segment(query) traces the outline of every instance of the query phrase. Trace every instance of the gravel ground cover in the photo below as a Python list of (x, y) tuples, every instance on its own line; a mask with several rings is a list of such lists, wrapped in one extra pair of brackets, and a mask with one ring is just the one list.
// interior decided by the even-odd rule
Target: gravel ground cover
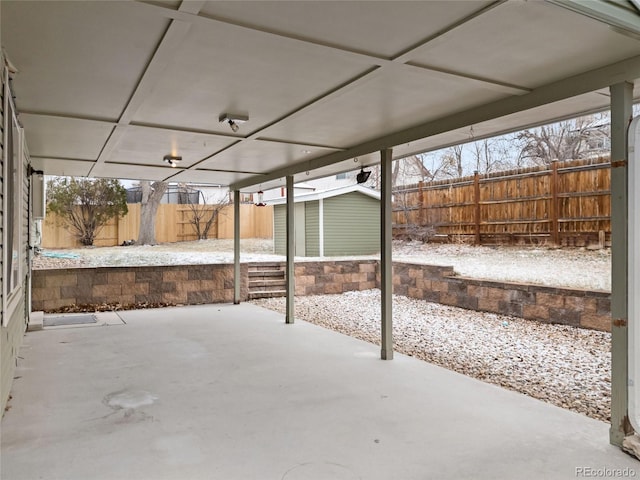
[[(419, 242), (405, 242), (395, 241), (393, 249), (394, 259), (425, 264), (453, 266), (458, 275), (482, 279), (531, 283), (552, 286), (610, 291), (611, 262), (610, 249), (592, 250), (581, 248), (554, 249), (539, 247), (503, 247), (473, 246), (461, 244), (423, 244)], [(101, 247), (89, 247), (57, 251), (49, 249), (48, 254), (77, 254), (77, 259), (64, 259), (36, 256), (34, 260), (34, 268), (65, 268), (77, 266), (97, 267), (103, 266), (170, 265), (185, 264), (228, 263), (233, 261), (233, 241), (224, 239), (162, 244), (153, 246)], [(284, 261), (284, 256), (273, 255), (273, 241), (269, 239), (242, 239), (241, 244), (241, 261)], [(376, 256), (340, 257), (338, 259), (353, 258), (379, 258)], [(295, 261), (315, 260), (297, 257)]]
[(424, 244), (420, 242), (394, 242), (393, 259), (434, 265), (453, 266), (458, 275), (467, 277), (512, 282), (540, 284), (552, 286), (611, 291), (611, 249), (563, 248), (528, 247), (506, 246), (497, 247), (485, 246), (473, 246), (461, 244)]
[[(393, 327), (395, 350), (463, 374), (507, 388), (602, 421), (610, 421), (610, 334), (558, 325), (542, 324), (513, 317), (471, 311), (422, 301), (394, 295)], [(296, 316), (301, 319), (379, 345), (380, 294), (379, 289), (335, 295), (296, 297)], [(252, 303), (281, 313), (285, 313), (285, 298), (258, 299)]]

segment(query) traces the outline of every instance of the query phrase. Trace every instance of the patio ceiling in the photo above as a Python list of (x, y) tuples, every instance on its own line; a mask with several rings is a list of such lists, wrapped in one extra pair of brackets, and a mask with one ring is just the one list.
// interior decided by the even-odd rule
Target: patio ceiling
[[(33, 165), (48, 174), (194, 182), (227, 185), (249, 191), (282, 185), (287, 174), (299, 182), (379, 162), (379, 149), (394, 147), (394, 159), (470, 140), (471, 125), (476, 139), (609, 107), (609, 84), (640, 79), (640, 14), (627, 2), (520, 1), (328, 2), (157, 1), (29, 2), (3, 0), (1, 7), (1, 35), (6, 54), (17, 71), (12, 82)], [(237, 132), (217, 120), (222, 113), (249, 115)], [(161, 160), (168, 154), (182, 155), (183, 161), (174, 169)], [(634, 97), (640, 100), (640, 82), (636, 82)]]

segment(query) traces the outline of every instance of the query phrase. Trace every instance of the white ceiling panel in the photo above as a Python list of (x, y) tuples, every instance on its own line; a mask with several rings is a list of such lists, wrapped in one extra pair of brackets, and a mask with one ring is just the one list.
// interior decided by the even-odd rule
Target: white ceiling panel
[(258, 173), (262, 171), (278, 168), (292, 163), (296, 163), (334, 151), (330, 149), (305, 145), (258, 140), (243, 142), (229, 149), (202, 163), (197, 167)]
[(185, 168), (230, 145), (237, 140), (231, 138), (205, 134), (180, 131), (172, 131), (161, 129), (136, 126), (128, 126), (117, 145), (106, 160), (115, 163), (130, 163), (157, 166), (163, 165), (163, 156), (168, 155), (182, 156), (180, 167)]
[(449, 25), (487, 5), (487, 1), (431, 1), (428, 11), (417, 1), (398, 1), (378, 2), (374, 4), (357, 1), (322, 2), (260, 1), (238, 2), (234, 1), (217, 1), (208, 3), (202, 11), (203, 15), (222, 19), (327, 45), (390, 59), (408, 47), (418, 43), (438, 32), (445, 25)]
[(35, 170), (41, 170), (47, 175), (70, 176), (75, 176), (79, 177), (88, 176), (95, 162), (70, 160), (55, 158), (55, 159), (39, 157), (39, 158), (32, 158), (32, 165)]
[(170, 179), (172, 182), (203, 183), (215, 185), (227, 185), (250, 177), (251, 175), (244, 174), (236, 172), (229, 172), (200, 169), (195, 169), (191, 170), (185, 170), (181, 171)]
[(181, 0), (144, 0), (145, 3), (153, 4), (168, 8), (175, 10), (177, 10), (182, 2)]
[[(350, 170), (353, 157), (376, 164), (379, 150), (393, 147), (395, 157), (467, 141), (471, 125), (477, 138), (607, 107), (606, 90), (609, 85), (625, 81), (636, 82), (635, 95), (640, 98), (640, 41), (633, 34), (634, 17), (626, 15), (632, 26), (623, 34), (597, 13), (608, 4), (590, 2), (590, 16), (583, 15), (583, 5), (534, 1), (396, 1), (288, 2), (182, 1), (4, 1), (0, 1), (2, 48), (17, 71), (12, 73), (12, 84), (31, 154), (48, 172), (155, 180), (173, 179), (232, 184), (234, 188), (254, 188), (258, 184), (280, 185), (288, 174), (299, 180)], [(217, 120), (221, 113), (248, 115), (250, 119), (235, 132)], [(164, 167), (162, 158), (169, 153), (184, 157), (179, 168)]]
[[(298, 183), (320, 178), (326, 177), (349, 171), (357, 170), (363, 167), (366, 169), (380, 162), (380, 156), (379, 152), (369, 154), (359, 157), (353, 158), (324, 167), (315, 169), (308, 171), (302, 171), (294, 175), (294, 183)], [(286, 177), (281, 177), (274, 180), (266, 181), (262, 183), (257, 183), (249, 187), (241, 189), (244, 192), (256, 192), (260, 190), (265, 191), (269, 189), (282, 187), (286, 185)]]
[(32, 156), (48, 156), (54, 158), (96, 160), (114, 127), (111, 123), (41, 115), (21, 114), (20, 121), (29, 134), (26, 138), (29, 151)]
[(418, 69), (406, 71), (387, 70), (361, 83), (357, 89), (350, 89), (341, 95), (337, 95), (317, 107), (269, 128), (264, 133), (270, 137), (312, 144), (330, 145), (343, 148), (384, 135), (394, 130), (410, 127), (419, 123), (437, 118), (447, 112), (455, 111), (505, 97), (507, 95), (489, 88), (477, 81), (453, 77)]
[(159, 166), (157, 167), (145, 165), (136, 165), (113, 163), (99, 163), (94, 166), (88, 176), (95, 177), (127, 179), (136, 180), (163, 181), (176, 173), (178, 169), (174, 169), (168, 166), (164, 167)]
[(117, 120), (135, 88), (168, 24), (167, 20), (159, 16), (147, 16), (127, 6), (126, 2), (2, 1), (2, 43), (10, 60), (18, 70), (19, 81), (15, 81), (16, 105), (21, 111), (52, 113), (111, 120)]
[(410, 62), (482, 77), (531, 88), (544, 84), (632, 56), (640, 54), (640, 41), (623, 35), (596, 21), (541, 1), (512, 0), (503, 4), (418, 49), (411, 57)]
[(226, 112), (246, 114), (250, 120), (241, 126), (239, 134), (246, 135), (261, 128), (363, 72), (367, 68), (359, 63), (353, 64), (329, 51), (309, 51), (292, 41), (219, 23), (209, 25), (193, 25), (186, 38), (175, 53), (174, 60), (134, 117), (136, 123), (173, 126), (225, 133), (232, 133), (227, 124), (218, 122), (219, 115)]
[(537, 107), (521, 112), (501, 117), (487, 122), (483, 122), (474, 126), (474, 132), (476, 136), (485, 136), (492, 135), (496, 132), (503, 132), (526, 128), (540, 124), (542, 119), (548, 122), (554, 122), (574, 117), (581, 112), (593, 112), (608, 108), (609, 104), (609, 98), (598, 93), (593, 92)]
[(581, 95), (524, 111), (475, 124), (471, 126), (446, 132), (407, 144), (402, 144), (393, 148), (393, 158), (401, 158), (418, 153), (440, 149), (456, 144), (465, 143), (495, 135), (524, 129), (541, 124), (544, 118), (548, 122), (561, 120), (574, 117), (580, 112), (595, 112), (608, 108), (609, 98), (601, 91)]

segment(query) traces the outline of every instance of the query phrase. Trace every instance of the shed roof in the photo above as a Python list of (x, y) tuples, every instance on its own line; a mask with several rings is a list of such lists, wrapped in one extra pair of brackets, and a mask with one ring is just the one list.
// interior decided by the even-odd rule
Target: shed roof
[[(354, 192), (360, 193), (380, 201), (380, 193), (370, 188), (359, 185), (349, 185), (345, 186), (312, 193), (297, 195), (293, 198), (295, 203), (312, 201), (316, 201), (322, 199), (330, 198)], [(280, 198), (268, 201), (265, 203), (272, 205), (286, 204), (286, 198)]]

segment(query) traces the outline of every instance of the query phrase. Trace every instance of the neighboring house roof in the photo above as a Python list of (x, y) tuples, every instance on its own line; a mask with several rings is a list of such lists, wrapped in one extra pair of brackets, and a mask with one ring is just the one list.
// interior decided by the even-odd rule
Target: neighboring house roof
[[(300, 195), (294, 197), (294, 203), (312, 201), (333, 197), (354, 192), (358, 192), (380, 201), (380, 193), (372, 189), (355, 184), (343, 187)], [(280, 198), (278, 199), (272, 200), (265, 202), (271, 205), (286, 204), (286, 198)]]

